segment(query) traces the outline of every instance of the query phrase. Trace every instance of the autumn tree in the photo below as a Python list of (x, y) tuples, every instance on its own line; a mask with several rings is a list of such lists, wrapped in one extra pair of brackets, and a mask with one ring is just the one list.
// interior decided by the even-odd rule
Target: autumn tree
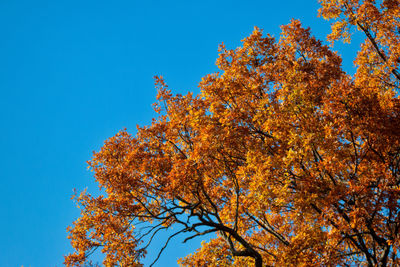
[(158, 101), (154, 107), (158, 115), (149, 126), (139, 128), (134, 136), (123, 130), (106, 142), (89, 163), (104, 194), (96, 198), (85, 192), (76, 198), (81, 208), (81, 215), (69, 229), (69, 237), (76, 252), (65, 257), (66, 266), (82, 266), (87, 260), (92, 250), (99, 248), (105, 254), (105, 266), (140, 266), (148, 246), (161, 230), (174, 227), (175, 231), (168, 240), (183, 234), (186, 241), (209, 233), (210, 239), (197, 250), (179, 261), (182, 266), (400, 266), (400, 109), (399, 92), (400, 72), (398, 68), (400, 53), (400, 3), (396, 0), (373, 1), (341, 0), (321, 0), (320, 16), (333, 20), (332, 31), (328, 38), (332, 45), (337, 40), (350, 41), (351, 33), (357, 30), (366, 36), (354, 62), (357, 68), (354, 75), (347, 74), (341, 67), (341, 57), (313, 36), (295, 20), (283, 27), (278, 41), (256, 29), (236, 50), (230, 50), (221, 45), (217, 62), (220, 72), (208, 75), (199, 84), (201, 91), (198, 95), (173, 95), (162, 78), (156, 78)]

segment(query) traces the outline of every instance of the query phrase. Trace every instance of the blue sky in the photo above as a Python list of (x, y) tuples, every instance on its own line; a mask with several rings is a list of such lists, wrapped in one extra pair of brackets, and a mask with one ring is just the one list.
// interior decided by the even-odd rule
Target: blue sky
[[(149, 124), (154, 115), (151, 105), (155, 99), (153, 75), (162, 75), (175, 93), (197, 92), (197, 84), (205, 74), (216, 71), (215, 63), (218, 45), (223, 41), (229, 49), (237, 47), (242, 39), (250, 34), (255, 25), (278, 37), (280, 25), (289, 23), (291, 18), (299, 18), (318, 37), (323, 38), (329, 30), (329, 23), (317, 17), (318, 3), (312, 0), (262, 1), (251, 0), (245, 1), (195, 1), (125, 0), (107, 1), (79, 0), (37, 1), (3, 0), (0, 4), (0, 91), (0, 147), (0, 201), (1, 219), (0, 266), (62, 266), (63, 255), (73, 251), (66, 237), (66, 228), (80, 213), (70, 198), (75, 187), (79, 192), (87, 187), (89, 192), (97, 192), (94, 180), (86, 165), (94, 150), (98, 150), (106, 139), (125, 127), (131, 132), (135, 132), (136, 126)], [(157, 266), (174, 266), (176, 258), (194, 250), (199, 244), (200, 240), (188, 244), (174, 243), (161, 258)], [(351, 70), (356, 46), (339, 45), (338, 49), (343, 56), (345, 69)], [(149, 253), (149, 263), (155, 256), (161, 244), (156, 242)]]

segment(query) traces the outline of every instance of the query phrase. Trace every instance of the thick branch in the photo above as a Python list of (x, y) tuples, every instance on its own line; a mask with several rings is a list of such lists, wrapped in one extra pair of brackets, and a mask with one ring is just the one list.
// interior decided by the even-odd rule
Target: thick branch
[[(385, 62), (387, 62), (387, 58), (386, 57), (380, 49), (375, 39), (371, 34), (366, 27), (362, 26), (360, 22), (357, 22), (357, 24), (360, 28), (365, 34), (373, 46), (375, 50), (381, 59)], [(396, 78), (400, 81), (400, 76), (398, 72), (394, 69), (391, 71)]]

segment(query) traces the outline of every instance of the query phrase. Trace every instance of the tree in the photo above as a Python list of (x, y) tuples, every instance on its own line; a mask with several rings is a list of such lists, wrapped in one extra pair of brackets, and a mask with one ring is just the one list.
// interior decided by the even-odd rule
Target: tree
[(334, 266), (339, 265), (400, 266), (400, 124), (399, 73), (398, 66), (400, 55), (400, 5), (398, 1), (321, 0), (320, 14), (327, 19), (335, 19), (329, 39), (332, 43), (338, 40), (350, 41), (350, 34), (354, 28), (365, 34), (365, 40), (355, 60), (357, 71), (352, 77), (341, 70), (341, 57), (315, 38), (295, 20), (283, 27), (278, 41), (256, 28), (239, 49), (229, 50), (221, 46), (217, 64), (221, 72), (208, 75), (201, 80), (199, 94), (172, 95), (162, 77), (156, 77), (159, 98), (154, 108), (159, 115), (150, 126), (139, 128), (135, 137), (124, 130), (109, 139), (89, 163), (100, 186), (107, 194), (96, 197), (84, 192), (76, 198), (83, 212), (69, 229), (69, 237), (76, 252), (65, 257), (67, 266), (81, 266), (95, 248), (100, 247), (105, 255), (104, 265), (139, 266), (149, 244), (159, 231), (179, 225), (169, 239), (185, 233), (185, 241), (214, 232), (209, 242), (203, 242), (201, 248), (179, 261), (182, 266)]

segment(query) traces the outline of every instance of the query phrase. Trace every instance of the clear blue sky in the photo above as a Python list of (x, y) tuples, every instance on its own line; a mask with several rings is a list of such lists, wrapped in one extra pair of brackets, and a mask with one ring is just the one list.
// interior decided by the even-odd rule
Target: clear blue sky
[[(261, 1), (251, 0), (246, 1), (210, 0), (195, 1), (127, 0), (106, 1), (98, 0), (38, 0), (34, 1), (4, 0), (0, 2), (0, 104), (0, 171), (0, 208), (1, 212), (0, 229), (0, 266), (11, 267), (24, 265), (33, 267), (62, 266), (63, 256), (72, 250), (66, 237), (66, 228), (80, 213), (70, 198), (75, 187), (79, 192), (88, 186), (88, 191), (95, 192), (96, 186), (86, 164), (94, 150), (98, 150), (106, 139), (125, 127), (133, 133), (137, 124), (142, 125), (150, 123), (153, 114), (151, 105), (155, 99), (153, 75), (163, 75), (174, 92), (197, 91), (197, 84), (204, 75), (214, 71), (218, 45), (223, 42), (230, 48), (236, 48), (242, 39), (250, 34), (255, 25), (278, 37), (280, 25), (289, 23), (291, 18), (297, 18), (312, 28), (315, 35), (323, 39), (329, 28), (329, 23), (317, 17), (318, 3), (313, 0)], [(174, 243), (160, 260), (158, 266), (174, 266), (176, 258), (194, 250), (199, 240), (185, 245)], [(354, 47), (340, 46), (346, 69), (350, 69), (354, 55)], [(156, 243), (148, 256), (153, 258), (160, 245)]]

